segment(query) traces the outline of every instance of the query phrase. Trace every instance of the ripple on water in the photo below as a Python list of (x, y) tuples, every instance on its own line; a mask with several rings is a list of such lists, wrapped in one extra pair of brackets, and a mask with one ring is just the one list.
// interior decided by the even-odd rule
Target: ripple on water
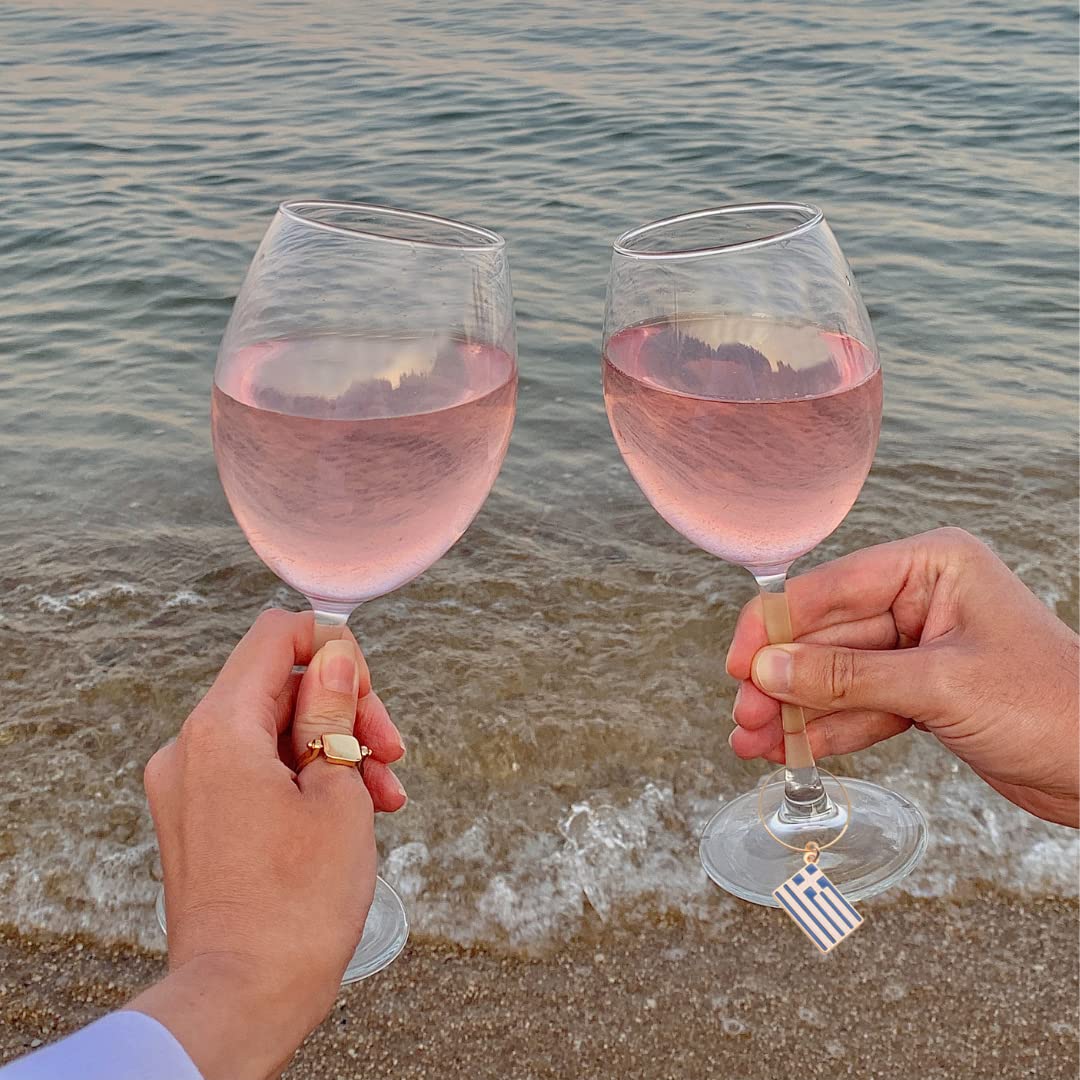
[[(620, 465), (599, 395), (598, 351), (609, 240), (625, 227), (671, 212), (738, 199), (800, 196), (824, 203), (873, 312), (886, 370), (886, 417), (876, 466), (849, 521), (805, 563), (949, 522), (979, 533), (1067, 622), (1077, 623), (1075, 452), (1076, 105), (1072, 17), (1058, 5), (938, 4), (869, 2), (847, 12), (838, 36), (834, 4), (682, 5), (676, 22), (662, 5), (397, 5), (299, 4), (147, 14), (116, 0), (60, 3), (0, 10), (0, 63), (7, 74), (0, 293), (0, 697), (0, 742), (50, 766), (9, 773), (0, 795), (0, 921), (156, 941), (151, 911), (157, 867), (141, 790), (141, 765), (174, 732), (246, 625), (264, 605), (297, 602), (250, 554), (221, 497), (206, 432), (209, 373), (232, 298), (274, 205), (285, 196), (363, 197), (478, 220), (507, 234), (514, 264), (523, 386), (513, 447), (495, 492), (465, 540), (423, 579), (361, 611), (354, 620), (380, 690), (406, 735), (409, 810), (378, 823), (386, 876), (403, 892), (420, 933), (525, 948), (553, 943), (592, 919), (646, 921), (675, 912), (721, 929), (729, 907), (696, 863), (696, 835), (720, 801), (752, 785), (761, 770), (733, 760), (726, 745), (733, 688), (723, 672), (723, 654), (750, 579), (692, 550), (653, 514)], [(987, 884), (1031, 895), (1076, 895), (1077, 840), (1014, 811), (926, 739), (913, 734), (835, 766), (893, 783), (927, 810), (932, 846), (902, 890), (917, 896), (961, 895)], [(723, 1004), (724, 1035), (750, 1035)]]

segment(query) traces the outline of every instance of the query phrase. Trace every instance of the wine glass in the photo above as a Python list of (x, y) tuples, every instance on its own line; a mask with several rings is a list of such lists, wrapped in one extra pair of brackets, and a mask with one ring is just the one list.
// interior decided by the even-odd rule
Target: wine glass
[[(212, 434), (221, 481), (234, 515), (256, 553), (281, 579), (308, 598), (318, 626), (342, 626), (359, 604), (400, 587), (430, 567), (461, 537), (481, 507), (496, 478), (507, 449), (514, 417), (517, 383), (515, 331), (509, 270), (503, 238), (485, 229), (424, 214), (374, 205), (295, 200), (281, 204), (250, 265), (220, 346), (212, 393)], [(360, 944), (342, 981), (352, 982), (381, 970), (401, 951), (409, 932), (404, 907), (391, 888), (379, 878)]]
[[(874, 456), (880, 426), (882, 379), (874, 333), (851, 271), (820, 209), (799, 203), (761, 203), (720, 207), (657, 221), (622, 234), (613, 247), (604, 332), (603, 381), (608, 418), (624, 461), (651, 504), (678, 532), (711, 554), (750, 570), (759, 585), (770, 643), (792, 641), (784, 583), (790, 565), (835, 530), (857, 498)], [(786, 760), (783, 781), (727, 801), (706, 826), (700, 842), (701, 861), (714, 882), (742, 899), (777, 907), (771, 892), (790, 876), (807, 844), (822, 847), (818, 864), (851, 901), (875, 894), (911, 871), (926, 846), (926, 826), (919, 809), (904, 797), (865, 780), (823, 778), (815, 764), (799, 706), (782, 705)]]

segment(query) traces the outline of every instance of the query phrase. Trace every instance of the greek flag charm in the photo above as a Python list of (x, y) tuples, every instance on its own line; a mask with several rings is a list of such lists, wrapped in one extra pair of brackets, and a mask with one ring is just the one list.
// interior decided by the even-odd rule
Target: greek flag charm
[(826, 954), (858, 928), (864, 920), (815, 863), (811, 861), (774, 891), (773, 896), (822, 954)]

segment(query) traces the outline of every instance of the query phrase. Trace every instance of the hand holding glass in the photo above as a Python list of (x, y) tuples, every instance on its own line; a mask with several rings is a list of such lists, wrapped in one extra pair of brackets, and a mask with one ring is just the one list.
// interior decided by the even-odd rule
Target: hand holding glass
[[(504, 241), (487, 230), (422, 214), (363, 204), (292, 202), (281, 205), (249, 268), (220, 347), (213, 388), (212, 431), (222, 485), (237, 520), (258, 556), (284, 581), (307, 597), (321, 625), (343, 625), (358, 604), (398, 588), (427, 569), (455, 543), (480, 509), (498, 474), (510, 437), (516, 398), (516, 350), (510, 280)], [(400, 951), (409, 933), (403, 905), (380, 878), (361, 942), (343, 980), (352, 982), (384, 968)]]
[[(604, 335), (604, 393), (612, 431), (628, 468), (652, 505), (677, 531), (705, 550), (751, 571), (761, 590), (767, 633), (774, 644), (793, 640), (783, 583), (790, 565), (836, 529), (858, 496), (877, 446), (882, 402), (881, 373), (873, 330), (844, 256), (820, 211), (807, 205), (779, 203), (723, 207), (659, 221), (626, 233), (614, 244)], [(850, 900), (872, 895), (910, 871), (925, 847), (925, 824), (916, 806), (894, 793), (860, 779), (843, 781), (852, 807), (816, 769), (800, 707), (783, 705), (786, 763), (783, 800), (760, 817), (758, 791), (745, 794), (724, 805), (705, 829), (700, 848), (704, 868), (717, 884), (745, 899), (775, 907), (771, 893), (793, 870), (793, 849), (826, 844), (848, 825), (842, 842), (821, 853), (820, 864)]]

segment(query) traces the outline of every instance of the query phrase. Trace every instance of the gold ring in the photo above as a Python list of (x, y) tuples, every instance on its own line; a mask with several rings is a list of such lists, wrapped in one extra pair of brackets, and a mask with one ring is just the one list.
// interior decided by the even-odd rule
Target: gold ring
[(326, 733), (309, 741), (306, 748), (297, 761), (295, 771), (298, 774), (321, 754), (329, 763), (355, 767), (363, 774), (363, 762), (373, 752), (366, 746), (361, 745), (354, 736), (337, 733)]

